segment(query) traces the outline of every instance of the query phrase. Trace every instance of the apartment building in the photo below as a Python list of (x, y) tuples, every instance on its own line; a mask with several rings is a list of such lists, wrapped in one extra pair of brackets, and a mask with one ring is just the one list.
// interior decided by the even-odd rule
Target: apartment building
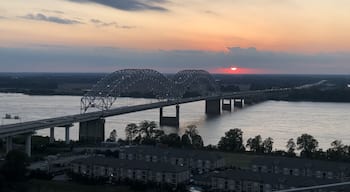
[(113, 182), (121, 181), (126, 179), (134, 181), (138, 181), (146, 183), (152, 182), (155, 183), (170, 184), (176, 186), (180, 184), (187, 183), (190, 178), (190, 172), (188, 168), (170, 164), (168, 163), (155, 163), (136, 160), (126, 160), (111, 158), (101, 157), (97, 157), (93, 156), (91, 157), (78, 159), (71, 162), (71, 171), (76, 174), (84, 175), (93, 178), (106, 178)]
[(169, 163), (173, 165), (177, 165), (187, 167), (192, 171), (205, 172), (219, 168), (225, 167), (225, 161), (223, 156), (218, 153), (214, 152), (195, 150), (180, 149), (164, 147), (144, 146), (129, 146), (127, 147), (123, 147), (120, 149), (119, 158), (127, 160), (137, 160), (156, 163), (162, 162), (163, 163)]

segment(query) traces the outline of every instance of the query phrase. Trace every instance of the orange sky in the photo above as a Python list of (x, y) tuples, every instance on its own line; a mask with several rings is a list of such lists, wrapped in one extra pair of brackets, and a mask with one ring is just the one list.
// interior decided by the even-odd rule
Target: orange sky
[[(168, 1), (164, 3), (152, 4), (166, 8), (168, 11), (141, 10), (135, 11), (123, 10), (92, 3), (78, 3), (62, 0), (33, 0), (29, 2), (21, 0), (3, 0), (0, 5), (0, 44), (7, 46), (25, 46), (29, 44), (54, 44), (74, 46), (104, 46), (153, 50), (163, 49), (168, 50), (207, 50), (224, 51), (229, 46), (255, 47), (261, 50), (312, 52), (323, 52), (350, 51), (350, 16), (349, 11), (350, 1), (346, 0), (238, 0), (220, 0), (216, 1), (204, 0)], [(29, 14), (35, 15), (39, 13), (49, 17), (55, 17), (79, 21), (81, 24), (61, 24), (53, 22), (23, 18)], [(111, 26), (98, 26), (91, 22), (90, 19), (96, 19), (106, 23), (117, 22), (119, 27)], [(142, 2), (148, 1), (138, 0)]]

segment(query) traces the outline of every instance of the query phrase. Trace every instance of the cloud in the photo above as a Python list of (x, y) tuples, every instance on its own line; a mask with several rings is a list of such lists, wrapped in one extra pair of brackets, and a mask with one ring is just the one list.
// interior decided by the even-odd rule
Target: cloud
[(159, 4), (163, 4), (167, 2), (167, 0), (68, 0), (68, 1), (80, 3), (94, 3), (99, 4), (117, 9), (121, 10), (130, 11), (143, 11), (148, 10), (152, 11), (165, 12), (170, 11), (166, 8), (161, 6), (159, 6)]
[(60, 14), (64, 14), (64, 12), (63, 11), (55, 10), (42, 9), (41, 11), (43, 12), (50, 13)]
[(68, 19), (55, 16), (47, 16), (41, 13), (36, 13), (38, 14), (28, 14), (24, 16), (20, 16), (20, 18), (26, 19), (39, 21), (43, 21), (55, 23), (60, 24), (72, 25), (77, 24), (83, 24), (83, 23), (77, 20), (72, 19)]
[(97, 27), (107, 27), (112, 26), (116, 28), (128, 29), (135, 28), (134, 26), (128, 26), (124, 25), (120, 26), (117, 22), (105, 22), (98, 19), (90, 19), (91, 24), (92, 23)]
[(118, 24), (115, 22), (104, 22), (100, 20), (96, 19), (91, 19), (90, 22), (94, 24), (98, 27), (104, 27), (113, 26), (118, 27)]
[(6, 19), (8, 17), (2, 16), (0, 16), (0, 19)]
[(178, 71), (182, 69), (203, 69), (214, 72), (217, 69), (233, 66), (240, 68), (256, 69), (266, 73), (297, 74), (340, 74), (349, 73), (350, 69), (350, 53), (319, 53), (311, 54), (263, 51), (252, 48), (229, 47), (227, 52), (217, 52), (194, 50), (154, 50), (150, 51), (126, 49), (111, 47), (75, 47), (51, 45), (31, 45), (25, 48), (12, 48), (0, 47), (0, 59), (2, 63), (0, 66), (0, 71), (7, 72), (16, 72), (20, 71), (33, 72), (109, 72), (120, 69), (129, 68), (150, 68), (169, 73)]
[(218, 16), (219, 14), (218, 13), (211, 10), (206, 10), (202, 11), (202, 12), (209, 15), (213, 15)]

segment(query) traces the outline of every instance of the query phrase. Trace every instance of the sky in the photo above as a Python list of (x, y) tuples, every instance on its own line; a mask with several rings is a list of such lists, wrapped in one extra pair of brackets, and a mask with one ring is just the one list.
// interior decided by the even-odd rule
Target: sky
[(166, 73), (173, 73), (185, 69), (203, 69), (213, 73), (246, 74), (350, 74), (350, 0), (198, 0), (29, 0), (1, 0), (0, 7), (0, 72), (110, 72), (127, 68), (150, 68)]

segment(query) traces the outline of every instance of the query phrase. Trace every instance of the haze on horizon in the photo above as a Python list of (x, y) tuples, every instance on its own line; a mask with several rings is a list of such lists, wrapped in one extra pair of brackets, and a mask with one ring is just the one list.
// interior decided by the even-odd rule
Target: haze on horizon
[[(184, 1), (166, 0), (33, 0), (29, 2), (21, 0), (3, 0), (0, 5), (0, 72), (109, 72), (125, 68), (150, 68), (165, 72), (176, 72), (183, 69), (204, 69), (214, 73), (264, 73), (287, 74), (350, 74), (350, 15), (349, 11), (350, 1), (346, 0), (304, 0), (188, 0)], [(237, 66), (237, 70), (229, 69)]]

